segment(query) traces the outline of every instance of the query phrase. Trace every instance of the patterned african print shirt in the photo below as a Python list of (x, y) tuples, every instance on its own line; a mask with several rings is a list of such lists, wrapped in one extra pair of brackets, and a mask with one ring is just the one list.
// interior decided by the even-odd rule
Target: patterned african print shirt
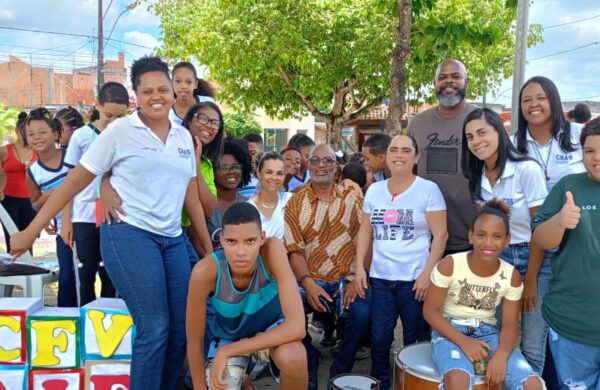
[(311, 185), (309, 185), (293, 195), (286, 206), (285, 219), (285, 243), (289, 253), (299, 253), (306, 258), (309, 272), (313, 278), (329, 282), (337, 282), (340, 276), (346, 277), (350, 274), (354, 274), (356, 254), (356, 238), (360, 227), (363, 198), (352, 188), (345, 189), (342, 185), (335, 185), (332, 197), (327, 202), (316, 197)]

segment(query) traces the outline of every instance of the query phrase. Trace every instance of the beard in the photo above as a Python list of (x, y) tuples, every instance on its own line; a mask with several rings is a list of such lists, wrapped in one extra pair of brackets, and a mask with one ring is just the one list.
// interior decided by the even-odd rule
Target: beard
[(456, 88), (456, 93), (453, 95), (445, 95), (442, 88), (436, 91), (439, 104), (443, 106), (450, 107), (454, 107), (460, 103), (465, 99), (466, 93), (466, 88), (460, 89)]

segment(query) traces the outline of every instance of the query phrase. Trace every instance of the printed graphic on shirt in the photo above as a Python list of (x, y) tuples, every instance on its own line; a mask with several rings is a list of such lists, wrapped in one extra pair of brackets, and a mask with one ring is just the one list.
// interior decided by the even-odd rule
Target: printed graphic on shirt
[(414, 230), (415, 228), (413, 216), (413, 209), (373, 209), (371, 216), (371, 223), (374, 229), (374, 236), (376, 240), (397, 240), (398, 236), (402, 240), (412, 240), (414, 237)]
[(457, 304), (475, 309), (476, 310), (494, 310), (496, 306), (496, 302), (498, 297), (498, 291), (501, 287), (499, 283), (495, 283), (494, 287), (482, 285), (469, 284), (466, 278), (457, 282), (462, 286), (459, 292)]
[(441, 138), (438, 132), (427, 135), (427, 163), (426, 167), (427, 173), (440, 174), (457, 174), (458, 170), (458, 162), (461, 140), (453, 134), (446, 138)]

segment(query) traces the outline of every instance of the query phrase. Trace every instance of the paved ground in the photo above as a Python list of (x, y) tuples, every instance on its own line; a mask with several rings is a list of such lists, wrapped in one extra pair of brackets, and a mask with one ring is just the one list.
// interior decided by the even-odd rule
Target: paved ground
[[(319, 388), (326, 389), (329, 378), (329, 369), (335, 357), (331, 352), (329, 347), (322, 347), (318, 341), (320, 335), (309, 328), (313, 339), (313, 343), (319, 351), (321, 355), (321, 363), (319, 369)], [(34, 246), (34, 257), (35, 261), (52, 260), (56, 259), (55, 250), (55, 237), (42, 233), (41, 237), (37, 240)], [(253, 383), (258, 390), (263, 390), (279, 389), (278, 384), (272, 379), (270, 375), (265, 373), (260, 376)], [(46, 306), (56, 306), (57, 283), (53, 283), (45, 288), (45, 297), (44, 301)], [(371, 362), (370, 357), (362, 360), (357, 360), (354, 366), (353, 372), (369, 374)], [(400, 346), (402, 337), (400, 322), (395, 331), (396, 345)], [(0, 253), (6, 253), (6, 248), (3, 236), (0, 230)], [(19, 288), (15, 288), (12, 296), (21, 296), (22, 292)], [(177, 390), (183, 390), (188, 388), (182, 382)], [(97, 279), (96, 287), (96, 291), (99, 296), (99, 279)]]

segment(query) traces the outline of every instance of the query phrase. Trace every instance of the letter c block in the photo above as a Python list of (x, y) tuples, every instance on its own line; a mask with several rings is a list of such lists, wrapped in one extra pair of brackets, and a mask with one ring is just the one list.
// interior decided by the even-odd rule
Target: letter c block
[(27, 336), (26, 319), (28, 315), (42, 308), (43, 304), (41, 298), (0, 298), (0, 365), (20, 365), (27, 364)]

